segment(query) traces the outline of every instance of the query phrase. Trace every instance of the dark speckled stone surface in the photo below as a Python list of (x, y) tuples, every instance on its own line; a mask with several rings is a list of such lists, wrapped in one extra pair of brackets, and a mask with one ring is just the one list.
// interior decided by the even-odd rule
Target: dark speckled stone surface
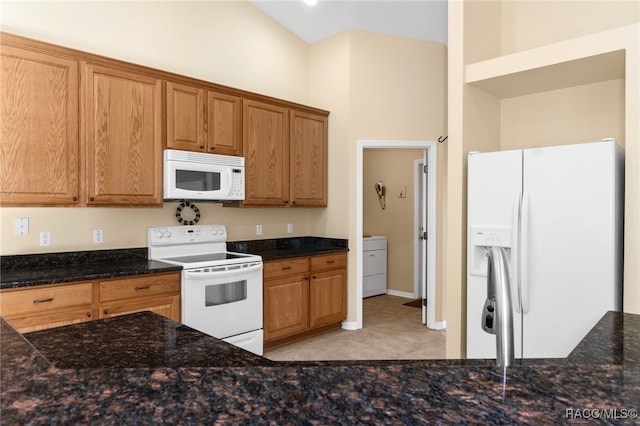
[[(457, 360), (419, 361), (270, 362), (238, 349), (221, 350), (225, 343), (213, 338), (201, 338), (170, 320), (145, 313), (81, 324), (25, 335), (40, 351), (42, 356), (2, 320), (2, 369), (0, 403), (2, 424), (346, 424), (388, 424), (405, 425), (428, 424), (514, 424), (518, 425), (585, 424), (638, 424), (634, 415), (640, 407), (640, 365), (636, 358), (640, 316), (609, 312), (563, 364), (553, 362), (502, 368)], [(189, 336), (181, 345), (174, 336), (184, 331)], [(576, 418), (586, 415), (602, 417), (596, 422)], [(150, 352), (140, 359), (135, 352)], [(627, 343), (626, 338), (634, 336), (637, 341)], [(142, 366), (144, 357), (154, 360)], [(622, 349), (613, 359), (610, 352)]]
[[(96, 368), (187, 367), (271, 365), (271, 361), (231, 345), (179, 323), (150, 312), (142, 312), (129, 315), (67, 326), (62, 329), (52, 329), (25, 334), (30, 343), (38, 350), (57, 368)], [(96, 338), (96, 336), (109, 336), (106, 340)], [(65, 343), (60, 345), (62, 337)]]
[(138, 248), (136, 249), (126, 249), (68, 252), (6, 256), (0, 257), (0, 289), (15, 288), (49, 284), (123, 277), (127, 276), (179, 271), (181, 267), (147, 259), (147, 248)]
[(343, 252), (348, 252), (348, 240), (344, 239), (326, 238), (309, 236), (307, 237), (297, 237), (259, 240), (245, 241), (227, 242), (227, 249), (230, 251), (255, 254), (260, 255), (265, 261), (297, 257)]

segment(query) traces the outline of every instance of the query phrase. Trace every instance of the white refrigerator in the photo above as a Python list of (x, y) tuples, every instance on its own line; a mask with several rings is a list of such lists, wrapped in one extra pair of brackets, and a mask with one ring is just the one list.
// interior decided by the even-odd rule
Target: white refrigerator
[(483, 153), (470, 153), (468, 159), (467, 358), (496, 358), (496, 336), (483, 330), (487, 292), (487, 246), (503, 246), (507, 254), (513, 315), (515, 358), (565, 358), (608, 310), (621, 310), (622, 296), (622, 236), (624, 184), (623, 179), (623, 151), (612, 138), (597, 142), (540, 148)]

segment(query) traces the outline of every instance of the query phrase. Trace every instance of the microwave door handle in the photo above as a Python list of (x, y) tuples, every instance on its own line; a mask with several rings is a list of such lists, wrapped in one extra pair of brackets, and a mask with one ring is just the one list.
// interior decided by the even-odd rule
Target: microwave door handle
[(237, 268), (229, 270), (222, 271), (202, 272), (195, 272), (187, 270), (184, 271), (186, 278), (193, 279), (206, 279), (227, 277), (236, 275), (240, 275), (253, 272), (262, 270), (262, 263), (258, 263), (249, 267), (243, 268)]

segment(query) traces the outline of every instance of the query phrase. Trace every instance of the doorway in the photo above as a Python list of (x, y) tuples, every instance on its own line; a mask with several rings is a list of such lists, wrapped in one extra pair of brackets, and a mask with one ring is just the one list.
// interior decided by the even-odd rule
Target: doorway
[[(385, 140), (383, 141), (358, 141), (357, 162), (357, 211), (356, 242), (357, 284), (356, 295), (357, 299), (356, 310), (356, 323), (354, 328), (362, 328), (363, 324), (363, 259), (362, 246), (364, 215), (363, 195), (364, 189), (364, 150), (373, 148), (378, 149), (401, 149), (420, 150), (422, 154), (422, 164), (427, 166), (425, 170), (429, 172), (429, 179), (425, 173), (421, 190), (422, 196), (424, 217), (425, 221), (421, 226), (420, 235), (425, 235), (426, 239), (417, 238), (420, 228), (416, 228), (413, 233), (417, 242), (410, 242), (409, 245), (423, 245), (418, 264), (422, 272), (413, 272), (414, 280), (418, 279), (424, 290), (416, 292), (412, 290), (416, 297), (420, 293), (427, 296), (422, 315), (423, 321), (430, 328), (436, 328), (435, 317), (435, 299), (436, 231), (435, 221), (436, 207), (436, 141), (403, 141)], [(387, 189), (389, 196), (399, 196), (404, 189), (402, 185)], [(409, 217), (403, 219), (414, 223)], [(413, 170), (413, 164), (406, 166)], [(415, 284), (410, 287), (414, 289)]]

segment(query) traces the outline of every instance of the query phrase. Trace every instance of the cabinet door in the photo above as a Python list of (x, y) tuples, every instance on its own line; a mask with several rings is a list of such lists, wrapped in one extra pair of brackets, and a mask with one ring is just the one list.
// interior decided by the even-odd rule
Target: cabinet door
[(99, 313), (100, 318), (106, 318), (145, 311), (150, 311), (179, 322), (180, 320), (180, 296), (176, 295), (164, 297), (155, 298), (133, 299), (120, 301), (119, 303), (113, 302), (106, 304), (100, 306)]
[(241, 98), (209, 91), (207, 94), (207, 144), (208, 152), (224, 155), (242, 156), (242, 120), (241, 122), (242, 107)]
[(291, 129), (290, 152), (291, 157), (290, 178), (290, 199), (291, 205), (300, 206), (327, 206), (327, 169), (328, 121), (327, 116), (291, 110)]
[(341, 321), (346, 318), (346, 270), (342, 269), (319, 273), (313, 273), (311, 277), (309, 294), (310, 326), (312, 328), (321, 326)]
[(245, 196), (244, 205), (284, 206), (289, 204), (289, 121), (287, 109), (256, 101), (244, 100), (243, 105), (243, 154), (245, 158)]
[(309, 281), (307, 275), (300, 275), (290, 277), (264, 281), (264, 307), (263, 311), (264, 317), (263, 325), (265, 342), (289, 336), (307, 330), (309, 326), (309, 312), (308, 308), (309, 292)]
[(180, 84), (172, 82), (166, 82), (167, 134), (167, 148), (192, 151), (205, 151), (206, 95), (206, 90), (198, 87)]
[(79, 186), (78, 97), (78, 61), (3, 45), (1, 49), (0, 92), (2, 109), (0, 138), (2, 142), (0, 152), (0, 198), (4, 206), (33, 205), (74, 205), (79, 203)]
[(87, 198), (87, 205), (160, 205), (162, 201), (162, 159), (161, 80), (145, 75), (93, 64), (87, 64), (84, 69), (83, 112), (86, 150)]

